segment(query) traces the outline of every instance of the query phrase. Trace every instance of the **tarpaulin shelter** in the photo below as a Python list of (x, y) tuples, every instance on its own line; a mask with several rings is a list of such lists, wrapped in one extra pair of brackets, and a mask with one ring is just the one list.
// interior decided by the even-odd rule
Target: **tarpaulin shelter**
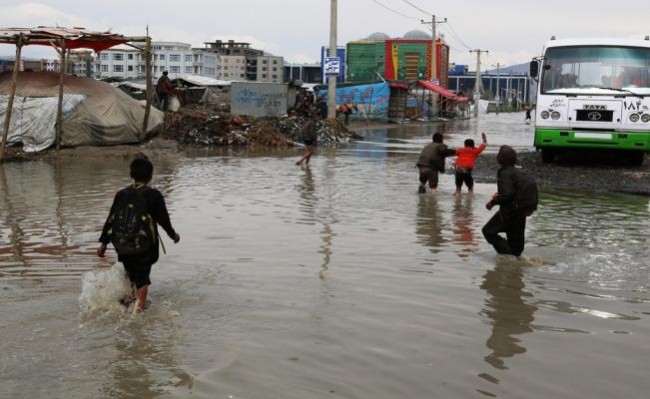
[(424, 90), (427, 90), (438, 95), (440, 99), (439, 110), (439, 114), (445, 116), (450, 116), (457, 115), (460, 107), (464, 106), (468, 99), (467, 97), (461, 96), (458, 95), (445, 88), (430, 81), (420, 80), (416, 83)]
[[(88, 78), (64, 75), (64, 89), (61, 145), (68, 147), (91, 145), (95, 146), (137, 143), (142, 139), (142, 123), (146, 109), (144, 105), (123, 91), (108, 83)], [(58, 101), (57, 95), (59, 83), (58, 72), (20, 72), (16, 82), (15, 101), (13, 105), (13, 118), (11, 119), (7, 141), (9, 145), (21, 143), (25, 152), (38, 152), (50, 147), (55, 142), (56, 136), (55, 126)], [(8, 93), (12, 84), (12, 76), (8, 73), (0, 73), (0, 116), (8, 110)], [(144, 133), (150, 133), (163, 124), (164, 113), (153, 108), (149, 115), (148, 130)]]
[(0, 28), (0, 44), (12, 44), (16, 46), (16, 55), (4, 124), (4, 128), (0, 150), (0, 160), (4, 158), (15, 94), (22, 47), (26, 45), (34, 45), (51, 46), (59, 53), (62, 62), (60, 71), (55, 144), (58, 150), (61, 144), (63, 105), (64, 79), (66, 60), (69, 50), (82, 48), (91, 49), (97, 52), (122, 44), (130, 45), (134, 42), (145, 42), (145, 57), (147, 80), (147, 105), (142, 130), (146, 133), (150, 111), (151, 95), (152, 91), (149, 74), (150, 74), (151, 42), (150, 37), (130, 37), (109, 32), (101, 32), (89, 31), (83, 28), (71, 28), (49, 27), (40, 26), (36, 28)]

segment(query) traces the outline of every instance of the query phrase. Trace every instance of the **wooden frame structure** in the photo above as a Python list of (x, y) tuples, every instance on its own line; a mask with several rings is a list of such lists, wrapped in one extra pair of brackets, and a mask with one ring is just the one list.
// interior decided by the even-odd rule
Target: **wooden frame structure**
[[(12, 111), (21, 59), (22, 46), (35, 45), (50, 46), (54, 48), (61, 58), (55, 144), (57, 152), (60, 148), (62, 135), (62, 114), (64, 83), (64, 76), (67, 66), (67, 59), (70, 50), (84, 48), (99, 52), (118, 45), (128, 45), (144, 52), (145, 56), (145, 72), (147, 88), (145, 114), (141, 139), (145, 137), (150, 113), (152, 97), (152, 88), (150, 64), (151, 56), (151, 39), (148, 35), (141, 37), (130, 37), (109, 32), (99, 32), (89, 31), (83, 28), (73, 28), (45, 27), (41, 26), (36, 28), (0, 28), (0, 44), (11, 44), (16, 46), (16, 56), (13, 69), (12, 81), (5, 118), (2, 139), (0, 143), (0, 162), (4, 160)], [(144, 43), (144, 48), (138, 47), (132, 43)]]

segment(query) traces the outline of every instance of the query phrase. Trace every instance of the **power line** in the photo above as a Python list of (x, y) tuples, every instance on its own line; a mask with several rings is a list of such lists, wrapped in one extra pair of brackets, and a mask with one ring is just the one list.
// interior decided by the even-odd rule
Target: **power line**
[(466, 44), (455, 31), (450, 23), (448, 21), (447, 25), (449, 28), (449, 33), (457, 40), (466, 48), (471, 51), (471, 47)]
[(417, 10), (427, 15), (432, 15), (432, 13), (427, 12), (421, 8), (412, 3), (411, 1), (407, 0), (401, 0), (405, 3)]
[(419, 20), (419, 19), (412, 16), (407, 15), (399, 12), (389, 7), (382, 3), (377, 0), (370, 0), (374, 3), (391, 12), (397, 15), (399, 15), (406, 18), (415, 20)]

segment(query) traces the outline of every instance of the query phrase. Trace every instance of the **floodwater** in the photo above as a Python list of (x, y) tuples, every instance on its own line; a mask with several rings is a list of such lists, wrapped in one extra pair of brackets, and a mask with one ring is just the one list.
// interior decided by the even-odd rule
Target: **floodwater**
[[(121, 288), (114, 253), (105, 259), (95, 258), (96, 240), (116, 189), (128, 184), (126, 160), (108, 159), (10, 163), (0, 169), (0, 398), (323, 398), (646, 398), (650, 389), (647, 362), (650, 355), (649, 264), (650, 205), (646, 197), (542, 189), (540, 210), (528, 221), (526, 254), (533, 262), (497, 257), (481, 237), (481, 228), (491, 215), (483, 206), (495, 189), (493, 184), (477, 184), (475, 198), (453, 198), (453, 175), (442, 175), (439, 198), (416, 194), (417, 174), (414, 165), (419, 150), (434, 131), (443, 131), (452, 146), (486, 131), (494, 147), (509, 142), (519, 149), (530, 149), (531, 129), (522, 125), (523, 115), (504, 115), (431, 126), (409, 126), (366, 130), (367, 142), (319, 152), (306, 170), (293, 165), (301, 150), (264, 154), (200, 152), (180, 159), (157, 158), (154, 185), (165, 194), (174, 224), (183, 239), (176, 245), (165, 239), (167, 253), (153, 269), (149, 308), (143, 316), (124, 313), (111, 295)], [(79, 307), (83, 302), (93, 295), (96, 307)]]

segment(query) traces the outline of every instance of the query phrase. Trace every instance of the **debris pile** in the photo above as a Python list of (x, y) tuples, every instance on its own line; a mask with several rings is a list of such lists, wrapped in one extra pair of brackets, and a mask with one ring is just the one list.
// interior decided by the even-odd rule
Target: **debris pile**
[[(265, 147), (290, 147), (302, 142), (302, 129), (308, 123), (308, 118), (297, 117), (269, 118), (253, 118), (223, 114), (210, 114), (189, 110), (184, 110), (180, 112), (166, 112), (163, 133), (165, 138), (173, 139), (182, 144), (202, 146), (224, 146), (222, 145)], [(318, 145), (323, 146), (331, 146), (340, 143), (363, 139), (349, 130), (340, 121), (320, 121), (318, 125)]]

